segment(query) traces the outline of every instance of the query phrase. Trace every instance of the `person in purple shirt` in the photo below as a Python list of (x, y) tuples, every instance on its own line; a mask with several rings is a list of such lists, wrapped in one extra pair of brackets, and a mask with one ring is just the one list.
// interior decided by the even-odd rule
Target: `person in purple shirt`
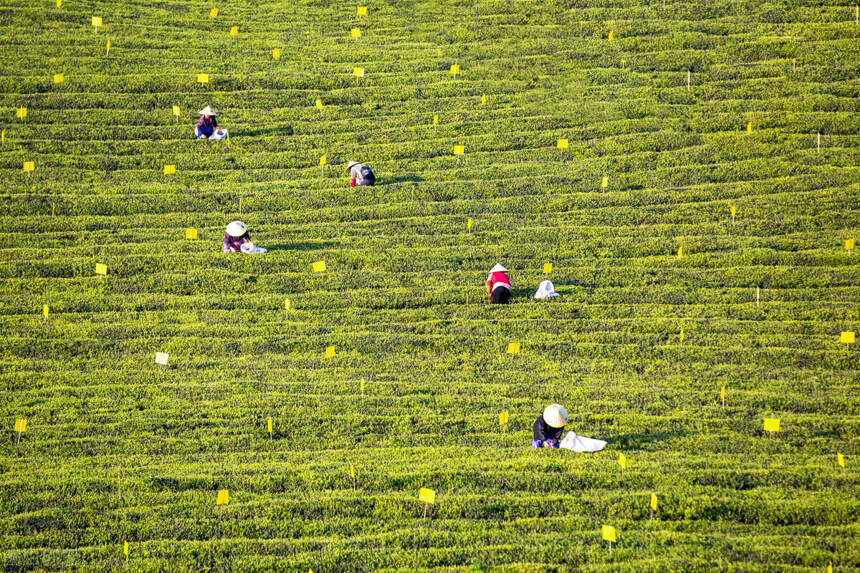
[(223, 250), (225, 253), (234, 252), (241, 252), (241, 246), (246, 242), (251, 242), (250, 237), (245, 224), (240, 221), (233, 221), (227, 225), (224, 240), (224, 246)]
[(218, 125), (215, 117), (216, 113), (210, 106), (207, 106), (199, 112), (201, 116), (200, 118), (195, 132), (198, 139), (207, 139), (212, 137)]

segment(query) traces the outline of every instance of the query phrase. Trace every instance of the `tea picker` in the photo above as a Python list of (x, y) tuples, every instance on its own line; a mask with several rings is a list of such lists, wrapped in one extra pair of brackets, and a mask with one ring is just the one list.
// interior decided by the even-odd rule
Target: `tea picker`
[(233, 221), (227, 225), (225, 234), (223, 251), (226, 253), (235, 252), (242, 252), (248, 254), (266, 253), (266, 249), (255, 246), (251, 240), (246, 225), (240, 221)]
[(361, 186), (374, 186), (376, 178), (370, 167), (368, 165), (360, 163), (356, 161), (349, 161), (346, 171), (350, 174), (350, 187)]
[(497, 263), (491, 270), (485, 283), (487, 291), (491, 298), (491, 304), (508, 304), (511, 294), (511, 288), (510, 281), (506, 273), (507, 269)]
[(533, 425), (533, 439), (531, 445), (532, 449), (543, 448), (559, 448), (562, 434), (565, 425), (568, 419), (568, 414), (566, 410), (563, 406), (556, 404), (551, 404), (545, 408), (542, 414), (538, 416)]
[(216, 112), (209, 106), (207, 106), (199, 112), (201, 116), (195, 131), (196, 139), (205, 139), (218, 140), (228, 138), (228, 130), (219, 128), (216, 117)]

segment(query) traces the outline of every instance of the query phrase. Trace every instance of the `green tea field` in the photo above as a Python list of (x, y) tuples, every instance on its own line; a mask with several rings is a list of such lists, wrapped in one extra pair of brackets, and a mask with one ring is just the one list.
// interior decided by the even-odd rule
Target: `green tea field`
[[(846, 572), (860, 569), (860, 344), (860, 159), (860, 11), (855, 2), (714, 0), (361, 0), (351, 3), (316, 0), (4, 0), (0, 5), (0, 425), (0, 571), (568, 572)], [(608, 442), (596, 453), (531, 448), (533, 422), (553, 402), (569, 410), (566, 430)], [(512, 303), (491, 306), (483, 281), (496, 262), (510, 269)], [(225, 226), (241, 219), (264, 254), (223, 253)], [(211, 105), (229, 139), (195, 141), (198, 110)], [(351, 159), (368, 163), (377, 175), (376, 186), (351, 187), (345, 169)], [(561, 296), (539, 301), (532, 295), (546, 278)]]

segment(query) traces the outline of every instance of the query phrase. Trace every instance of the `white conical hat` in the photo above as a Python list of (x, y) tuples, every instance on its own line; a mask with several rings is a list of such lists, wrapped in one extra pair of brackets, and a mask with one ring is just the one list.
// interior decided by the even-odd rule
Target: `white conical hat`
[(246, 233), (247, 229), (246, 225), (240, 221), (233, 221), (227, 225), (226, 231), (230, 236), (235, 237), (240, 237)]
[(505, 268), (500, 264), (496, 264), (491, 270), (490, 272), (492, 273), (497, 272), (507, 272), (507, 269)]
[(206, 106), (204, 109), (200, 110), (199, 114), (202, 115), (214, 116), (217, 114), (216, 113), (210, 106)]
[(568, 419), (568, 414), (566, 410), (563, 406), (556, 404), (551, 404), (544, 409), (543, 416), (544, 421), (550, 426), (554, 428), (560, 428), (564, 426)]
[(351, 161), (347, 164), (346, 171), (350, 171), (352, 167), (359, 164), (359, 162), (355, 161)]

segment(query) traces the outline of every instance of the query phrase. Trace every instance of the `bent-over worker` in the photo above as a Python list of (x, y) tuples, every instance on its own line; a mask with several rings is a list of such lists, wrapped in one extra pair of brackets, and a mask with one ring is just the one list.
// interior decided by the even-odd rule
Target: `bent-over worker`
[(246, 225), (240, 221), (233, 221), (227, 225), (224, 240), (224, 246), (223, 250), (225, 253), (232, 252), (241, 252), (241, 248), (244, 243), (251, 241)]
[(491, 270), (486, 282), (486, 287), (488, 294), (490, 294), (492, 304), (506, 304), (510, 301), (511, 291), (510, 280), (506, 274), (507, 270), (501, 264), (496, 264)]
[(533, 432), (532, 449), (543, 448), (558, 448), (560, 443), (562, 433), (565, 425), (568, 419), (568, 414), (565, 408), (557, 404), (551, 404), (544, 409), (543, 413), (539, 415), (533, 426)]
[(346, 171), (350, 174), (350, 186), (371, 186), (375, 185), (375, 176), (369, 166), (355, 161), (349, 161)]
[(219, 128), (216, 117), (216, 112), (209, 106), (207, 106), (199, 112), (201, 116), (195, 131), (197, 139), (211, 139), (215, 140), (227, 138), (227, 130)]

